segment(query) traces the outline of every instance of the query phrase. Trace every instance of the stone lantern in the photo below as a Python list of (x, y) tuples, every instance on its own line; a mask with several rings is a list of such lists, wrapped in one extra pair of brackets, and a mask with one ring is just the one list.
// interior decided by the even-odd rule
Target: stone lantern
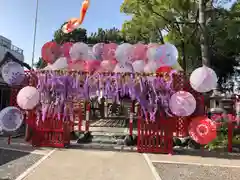
[(222, 97), (221, 93), (217, 87), (216, 89), (214, 89), (212, 93), (209, 98), (210, 98), (210, 109), (213, 108), (221, 108), (220, 104), (221, 106), (220, 100), (221, 102)]
[(236, 111), (234, 109), (235, 103), (235, 95), (233, 93), (232, 87), (231, 85), (230, 91), (227, 91), (224, 96), (221, 100), (221, 106), (228, 114), (232, 114)]
[(222, 100), (223, 96), (222, 96), (221, 92), (220, 92), (218, 87), (215, 88), (217, 89), (214, 89), (212, 93), (209, 98), (210, 98), (210, 105), (209, 116), (211, 117), (212, 114), (222, 114), (226, 112), (223, 107)]

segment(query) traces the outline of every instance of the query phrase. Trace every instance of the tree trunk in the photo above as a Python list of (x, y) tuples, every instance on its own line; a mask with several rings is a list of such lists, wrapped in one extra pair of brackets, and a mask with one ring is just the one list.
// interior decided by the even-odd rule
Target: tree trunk
[(158, 29), (159, 37), (161, 43), (164, 44), (165, 44), (163, 35), (162, 34), (161, 29)]
[(202, 63), (204, 65), (210, 67), (210, 62), (208, 50), (208, 36), (206, 26), (206, 0), (199, 0), (199, 21), (201, 33), (200, 40), (201, 49)]
[(185, 52), (185, 44), (184, 40), (181, 40), (181, 44), (182, 58), (182, 64), (181, 64), (185, 74), (187, 71), (186, 55)]

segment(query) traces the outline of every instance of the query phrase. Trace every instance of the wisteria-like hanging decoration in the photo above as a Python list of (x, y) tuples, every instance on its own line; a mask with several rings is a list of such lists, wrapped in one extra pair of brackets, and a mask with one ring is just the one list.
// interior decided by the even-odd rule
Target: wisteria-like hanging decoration
[(73, 114), (73, 102), (82, 99), (88, 101), (94, 97), (101, 97), (110, 98), (118, 104), (123, 97), (128, 97), (139, 102), (146, 119), (151, 121), (155, 121), (155, 117), (158, 110), (163, 110), (167, 116), (173, 116), (168, 107), (169, 100), (174, 91), (172, 88), (173, 75), (177, 73), (174, 69), (169, 73), (161, 74), (135, 74), (127, 73), (123, 74), (119, 73), (96, 73), (92, 74), (81, 72), (71, 72), (41, 71), (37, 72), (38, 78), (38, 83), (37, 87), (40, 93), (42, 108), (42, 117), (40, 118), (43, 122), (46, 119), (47, 115), (53, 113), (60, 119), (62, 113), (65, 119), (69, 114)]

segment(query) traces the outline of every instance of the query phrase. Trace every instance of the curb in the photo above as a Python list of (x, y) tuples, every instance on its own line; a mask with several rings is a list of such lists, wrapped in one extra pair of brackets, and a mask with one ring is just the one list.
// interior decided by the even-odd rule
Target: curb
[(176, 156), (177, 155), (191, 155), (195, 156), (210, 157), (229, 158), (239, 158), (240, 160), (240, 153), (219, 151), (209, 151), (205, 149), (186, 149), (182, 147), (177, 147), (179, 148), (174, 148), (173, 150)]
[[(186, 149), (182, 147), (178, 147), (173, 149), (173, 155), (189, 155), (196, 156), (209, 157), (228, 158), (235, 158), (240, 159), (240, 153), (221, 152), (217, 151), (210, 151), (203, 149)], [(122, 145), (110, 144), (94, 143), (78, 144), (75, 142), (71, 142), (71, 146), (70, 144), (69, 148), (79, 149), (98, 150), (114, 151), (131, 152), (138, 152), (136, 146), (130, 146)]]

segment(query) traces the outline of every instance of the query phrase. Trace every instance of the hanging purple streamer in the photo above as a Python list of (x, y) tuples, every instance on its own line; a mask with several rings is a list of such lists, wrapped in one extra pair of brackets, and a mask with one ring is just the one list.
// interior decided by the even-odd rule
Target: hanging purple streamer
[(84, 88), (83, 87), (84, 91), (84, 94), (85, 100), (89, 100), (89, 75), (87, 75), (85, 79)]
[[(44, 121), (46, 118), (47, 112), (51, 113), (53, 109), (57, 115), (60, 120), (60, 116), (63, 112), (65, 120), (68, 114), (69, 113), (73, 113), (73, 103), (72, 105), (73, 99), (80, 100), (83, 96), (85, 100), (89, 100), (90, 96), (94, 94), (100, 96), (101, 90), (104, 97), (112, 97), (118, 104), (120, 101), (120, 97), (125, 97), (129, 95), (132, 100), (138, 101), (141, 107), (146, 118), (149, 111), (150, 117), (149, 121), (156, 121), (156, 114), (158, 110), (162, 112), (163, 111), (168, 116), (172, 116), (171, 112), (168, 105), (170, 97), (175, 92), (172, 88), (173, 80), (173, 75), (177, 72), (173, 70), (168, 74), (169, 78), (167, 82), (164, 78), (159, 76), (155, 77), (150, 77), (144, 76), (138, 77), (134, 74), (130, 74), (130, 78), (124, 78), (122, 74), (102, 74), (86, 75), (82, 73), (71, 75), (60, 75), (53, 72), (41, 73), (37, 73), (38, 81), (37, 87), (40, 92), (41, 96), (42, 112), (42, 120)], [(68, 110), (66, 104), (71, 107)], [(83, 83), (80, 82), (80, 78), (82, 78)], [(135, 81), (137, 80), (134, 78), (138, 78), (137, 84)]]

